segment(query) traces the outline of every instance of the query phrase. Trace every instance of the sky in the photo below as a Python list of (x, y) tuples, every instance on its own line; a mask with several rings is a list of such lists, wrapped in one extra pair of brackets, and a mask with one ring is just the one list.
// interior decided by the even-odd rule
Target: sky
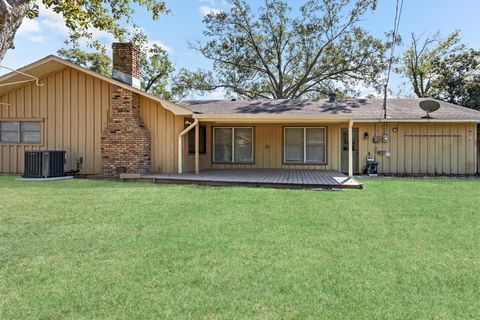
[[(203, 33), (204, 27), (202, 20), (205, 15), (213, 11), (228, 10), (230, 6), (228, 0), (166, 0), (167, 6), (171, 10), (171, 14), (161, 17), (159, 21), (153, 21), (149, 18), (149, 14), (142, 8), (137, 9), (134, 19), (147, 33), (151, 42), (155, 42), (167, 50), (176, 68), (199, 69), (207, 69), (211, 67), (211, 62), (204, 58), (197, 52), (190, 48), (189, 44), (204, 40)], [(412, 32), (417, 34), (441, 32), (445, 36), (455, 30), (460, 30), (463, 41), (469, 47), (480, 49), (478, 12), (480, 12), (480, 0), (404, 0), (404, 6), (399, 29), (401, 35), (405, 43), (397, 49), (397, 54), (401, 54), (407, 44)], [(64, 41), (69, 33), (65, 26), (62, 17), (48, 10), (41, 9), (40, 17), (35, 20), (25, 20), (19, 30), (14, 41), (15, 49), (9, 50), (2, 64), (11, 68), (18, 68), (42, 58), (50, 54), (56, 54), (57, 50), (65, 46)], [(376, 11), (365, 15), (361, 25), (375, 36), (384, 39), (384, 33), (393, 28), (396, 0), (378, 0), (378, 6)], [(109, 46), (114, 39), (107, 33), (95, 31), (93, 36)], [(393, 75), (390, 88), (398, 92), (402, 87), (403, 79), (397, 75)], [(220, 91), (205, 95), (205, 98), (223, 99), (223, 93)], [(289, 0), (291, 7), (295, 9), (305, 0)], [(257, 8), (263, 1), (247, 0), (253, 8)], [(369, 93), (374, 93), (368, 88), (358, 88), (363, 96)], [(0, 74), (8, 72), (4, 69), (0, 68)]]

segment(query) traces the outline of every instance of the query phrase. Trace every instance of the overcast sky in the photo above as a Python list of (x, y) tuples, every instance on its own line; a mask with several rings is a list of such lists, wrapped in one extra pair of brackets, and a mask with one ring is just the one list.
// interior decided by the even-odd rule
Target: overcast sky
[[(158, 22), (152, 22), (144, 10), (138, 10), (135, 20), (147, 33), (151, 41), (162, 45), (170, 54), (172, 60), (177, 68), (184, 67), (193, 69), (210, 67), (211, 63), (189, 47), (187, 43), (203, 40), (202, 32), (204, 28), (202, 21), (203, 16), (212, 11), (228, 10), (230, 3), (226, 0), (167, 0), (167, 5), (172, 11), (171, 15), (163, 16)], [(400, 28), (400, 32), (406, 44), (412, 32), (419, 34), (440, 31), (445, 35), (457, 29), (461, 31), (464, 42), (469, 46), (480, 49), (479, 25), (480, 0), (404, 0), (404, 8)], [(14, 68), (18, 68), (50, 54), (55, 54), (63, 45), (68, 33), (61, 18), (53, 12), (42, 10), (40, 17), (34, 21), (25, 20), (15, 38), (15, 50), (9, 50), (2, 64)], [(380, 0), (376, 12), (366, 15), (363, 23), (364, 27), (378, 37), (384, 37), (384, 32), (392, 29), (395, 10), (396, 0)], [(113, 40), (110, 35), (98, 31), (94, 36), (105, 43), (110, 44)], [(398, 90), (402, 81), (399, 76), (394, 76), (392, 82), (392, 89)], [(290, 0), (291, 6), (296, 9), (302, 0)], [(218, 92), (207, 96), (211, 98), (222, 98), (222, 93)], [(264, 1), (250, 1), (253, 8)], [(366, 94), (371, 91), (367, 88), (363, 88), (361, 94)], [(403, 46), (397, 52), (402, 53)], [(5, 73), (5, 69), (1, 69), (0, 73)]]

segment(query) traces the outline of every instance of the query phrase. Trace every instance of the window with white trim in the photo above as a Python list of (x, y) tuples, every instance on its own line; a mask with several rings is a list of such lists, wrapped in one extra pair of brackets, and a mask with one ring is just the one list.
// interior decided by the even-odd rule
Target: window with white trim
[(326, 164), (326, 127), (284, 127), (284, 162), (294, 164)]
[(0, 121), (0, 143), (12, 143), (35, 144), (41, 144), (41, 123), (38, 121)]
[(213, 162), (220, 163), (253, 163), (253, 127), (213, 127)]

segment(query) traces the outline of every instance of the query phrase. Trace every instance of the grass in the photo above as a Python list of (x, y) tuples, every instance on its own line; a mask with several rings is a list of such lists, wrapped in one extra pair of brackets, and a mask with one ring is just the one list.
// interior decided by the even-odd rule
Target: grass
[(480, 319), (480, 179), (378, 179), (365, 181), (365, 189), (339, 192), (184, 186), (80, 180), (41, 183), (15, 181), (15, 177), (0, 177), (0, 319), (336, 319)]

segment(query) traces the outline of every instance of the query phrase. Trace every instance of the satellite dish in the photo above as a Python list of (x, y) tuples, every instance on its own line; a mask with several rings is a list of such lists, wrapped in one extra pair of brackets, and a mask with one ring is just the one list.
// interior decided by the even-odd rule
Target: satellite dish
[(424, 118), (430, 119), (431, 118), (430, 113), (437, 111), (440, 107), (440, 103), (434, 100), (424, 100), (419, 103), (420, 108), (426, 112), (427, 114)]

